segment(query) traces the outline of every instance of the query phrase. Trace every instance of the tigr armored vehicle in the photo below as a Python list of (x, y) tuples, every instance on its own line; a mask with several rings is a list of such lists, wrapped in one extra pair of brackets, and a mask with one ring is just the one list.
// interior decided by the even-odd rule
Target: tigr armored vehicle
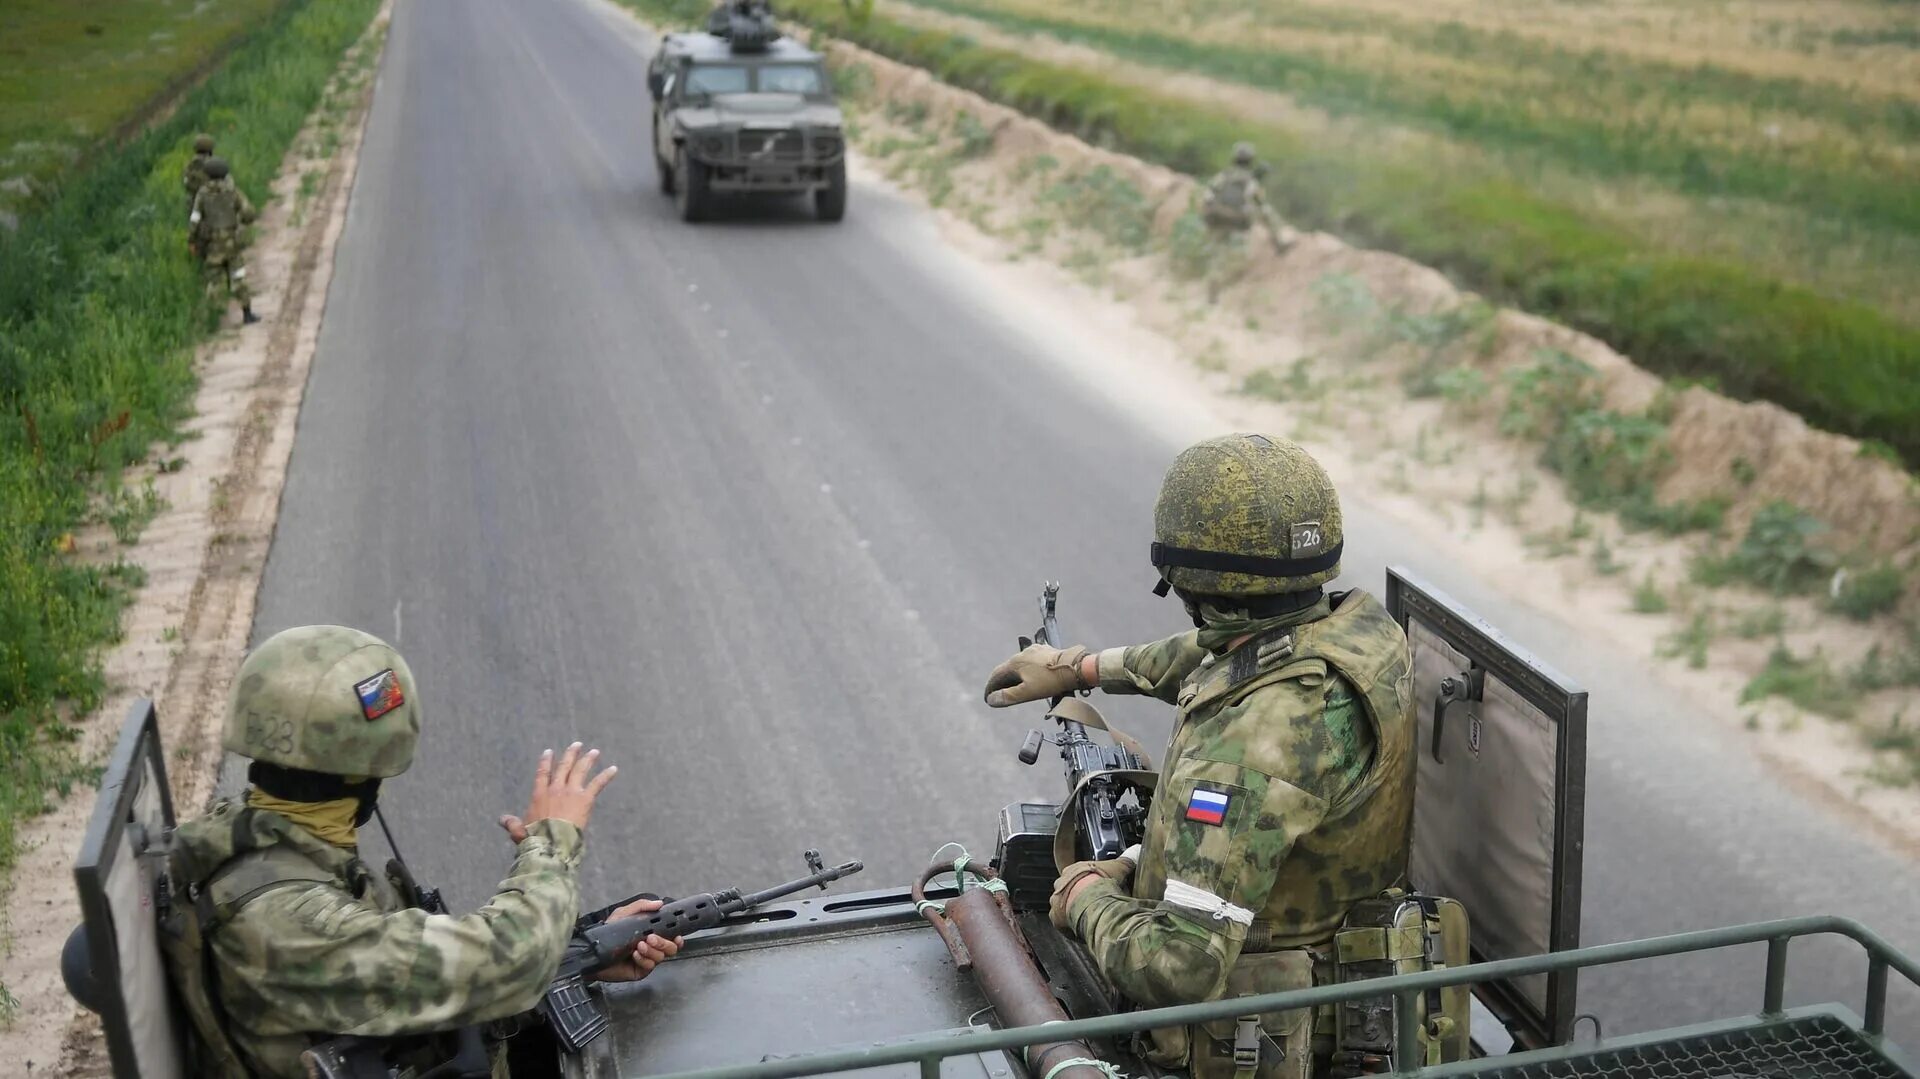
[(668, 34), (649, 65), (648, 84), (653, 99), (652, 140), (662, 192), (674, 196), (681, 219), (694, 222), (710, 216), (717, 196), (733, 193), (809, 194), (820, 220), (841, 221), (846, 209), (847, 181), (843, 116), (835, 102), (831, 81), (820, 56), (778, 32), (766, 7), (741, 3), (717, 8), (706, 31)]
[[(1471, 912), (1470, 957), (1435, 955), (1431, 938), (1403, 950), (1413, 926), (1377, 935), (1401, 970), (1272, 995), (1130, 1012), (1078, 943), (1049, 924), (1046, 902), (1058, 864), (1133, 840), (1139, 798), (1153, 795), (1138, 743), (1112, 731), (1112, 746), (1092, 736), (1105, 722), (1079, 698), (1057, 700), (1019, 755), (1030, 764), (1057, 745), (1072, 785), (1062, 803), (1018, 802), (1003, 809), (992, 859), (936, 861), (912, 886), (771, 901), (813, 883), (859, 871), (856, 862), (820, 873), (766, 893), (684, 896), (677, 904), (704, 909), (718, 897), (728, 912), (643, 983), (592, 987), (564, 977), (509, 1040), (515, 1077), (762, 1079), (849, 1073), (877, 1079), (1186, 1079), (1135, 1056), (1129, 1032), (1205, 1023), (1224, 1025), (1237, 1066), (1247, 1017), (1313, 1007), (1353, 1052), (1329, 1074), (1490, 1079), (1920, 1079), (1920, 1066), (1889, 1037), (1889, 975), (1920, 986), (1920, 965), (1847, 918), (1809, 917), (1579, 948), (1587, 694), (1438, 591), (1400, 569), (1389, 571), (1384, 603), (1407, 632), (1414, 662), (1419, 748), (1411, 885), (1419, 892), (1456, 898)], [(115, 1075), (135, 1079), (192, 1075), (191, 1039), (161, 957), (155, 916), (186, 900), (170, 882), (166, 840), (174, 819), (152, 705), (140, 702), (108, 766), (75, 873), (85, 919), (65, 957), (70, 990), (101, 1016)], [(1682, 1028), (1574, 1044), (1579, 972), (1602, 965), (1744, 947), (1757, 959), (1752, 1013)], [(1786, 1006), (1790, 944), (1815, 936), (1839, 937), (1860, 948), (1861, 1012), (1839, 1004)], [(351, 1079), (421, 1079), (422, 1073), (354, 1061), (350, 1043), (338, 1062), (313, 1074)], [(1051, 585), (1043, 598), (1043, 635), (1056, 641)], [(1263, 1074), (1258, 1037), (1248, 1043), (1245, 1075)], [(484, 1057), (473, 1071), (447, 1064), (424, 1075), (485, 1075)], [(1460, 1009), (1443, 998), (1472, 986)], [(613, 920), (583, 934), (613, 932)]]

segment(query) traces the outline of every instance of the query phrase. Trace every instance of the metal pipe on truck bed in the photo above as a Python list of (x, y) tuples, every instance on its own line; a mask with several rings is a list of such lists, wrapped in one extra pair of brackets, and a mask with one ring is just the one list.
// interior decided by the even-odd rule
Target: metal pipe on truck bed
[[(972, 960), (972, 974), (1003, 1027), (1024, 1027), (1064, 1021), (1068, 1018), (1042, 976), (1017, 929), (990, 889), (969, 890), (944, 902), (944, 914), (958, 932)], [(1072, 1040), (1031, 1045), (1026, 1052), (1027, 1069), (1034, 1079), (1106, 1079), (1105, 1073), (1093, 1064), (1062, 1064), (1075, 1059), (1098, 1060), (1099, 1056), (1084, 1042)]]

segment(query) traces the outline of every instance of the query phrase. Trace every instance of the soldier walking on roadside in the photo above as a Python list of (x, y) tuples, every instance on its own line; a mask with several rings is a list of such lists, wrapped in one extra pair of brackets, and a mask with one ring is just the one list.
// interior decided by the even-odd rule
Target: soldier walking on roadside
[(194, 155), (187, 160), (183, 170), (182, 185), (190, 212), (195, 198), (207, 179), (206, 164), (212, 157), (216, 145), (211, 135), (201, 134), (196, 136), (193, 142)]
[(1261, 184), (1266, 168), (1257, 162), (1254, 146), (1241, 141), (1234, 146), (1232, 163), (1210, 181), (1201, 209), (1202, 218), (1209, 231), (1213, 256), (1208, 279), (1209, 302), (1215, 302), (1228, 274), (1222, 264), (1230, 253), (1236, 255), (1242, 251), (1244, 234), (1250, 230), (1256, 218), (1267, 231), (1277, 253), (1284, 253), (1292, 245), (1277, 215), (1267, 203)]
[(190, 212), (190, 245), (202, 260), (203, 277), (209, 287), (223, 283), (230, 294), (241, 306), (244, 325), (260, 321), (251, 308), (251, 290), (247, 279), (242, 228), (255, 220), (255, 209), (230, 178), (228, 162), (218, 157), (208, 157), (204, 166), (205, 180), (194, 196)]

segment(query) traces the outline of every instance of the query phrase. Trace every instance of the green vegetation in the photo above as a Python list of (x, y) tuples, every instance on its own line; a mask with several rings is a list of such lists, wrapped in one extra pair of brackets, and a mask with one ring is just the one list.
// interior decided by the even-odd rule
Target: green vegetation
[(1779, 595), (1807, 592), (1828, 581), (1837, 561), (1817, 540), (1827, 529), (1823, 522), (1790, 503), (1774, 501), (1757, 510), (1742, 541), (1725, 555), (1704, 555), (1695, 561), (1691, 572), (1696, 581), (1713, 587), (1740, 580)]
[[(1390, 137), (1329, 138), (1275, 121), (1256, 124), (1194, 99), (1099, 71), (981, 44), (961, 34), (912, 27), (878, 14), (858, 24), (834, 0), (790, 0), (783, 13), (1041, 118), (1055, 127), (1201, 177), (1210, 173), (1236, 138), (1248, 138), (1275, 167), (1267, 188), (1279, 208), (1296, 220), (1432, 264), (1482, 293), (1594, 333), (1656, 371), (1714, 379), (1729, 393), (1773, 399), (1836, 431), (1882, 439), (1912, 460), (1920, 457), (1920, 326), (1872, 301), (1784, 277), (1740, 253), (1664, 244), (1674, 222), (1644, 231), (1562, 198), (1536, 181), (1545, 167), (1621, 177), (1700, 200), (1753, 202), (1772, 215), (1806, 217), (1822, 206), (1821, 228), (1864, 243), (1874, 236), (1912, 234), (1914, 273), (1892, 294), (1911, 298), (1920, 291), (1920, 204), (1913, 199), (1914, 167), (1894, 159), (1920, 135), (1920, 104), (1866, 100), (1811, 82), (1543, 49), (1521, 72), (1557, 65), (1592, 75), (1596, 88), (1578, 107), (1511, 85), (1472, 95), (1397, 84), (1361, 49), (1344, 72), (1331, 52), (1298, 55), (1270, 42), (1235, 53), (1213, 42), (1191, 58), (1217, 77), (1273, 81), (1341, 116), (1379, 114), (1508, 149), (1482, 165), (1399, 153)], [(1102, 15), (1088, 22), (969, 3), (967, 13), (1008, 29), (1047, 30), (1154, 63), (1187, 46), (1148, 30), (1101, 31)], [(1527, 41), (1433, 30), (1451, 82), (1532, 50)], [(1782, 108), (1798, 123), (1826, 125), (1851, 142), (1767, 150), (1776, 140), (1750, 137)], [(629, 0), (657, 16), (698, 18), (693, 0)], [(1317, 6), (1284, 9), (1341, 25), (1375, 20), (1375, 12), (1344, 14)], [(1704, 108), (1737, 117), (1698, 131), (1692, 115)], [(1681, 528), (1711, 517), (1705, 514), (1653, 525)], [(1125, 51), (1129, 33), (1155, 56)], [(1827, 260), (1836, 264), (1860, 261), (1841, 252)], [(1616, 205), (1653, 203), (1627, 194)]]
[(1635, 613), (1650, 614), (1665, 613), (1671, 607), (1665, 589), (1650, 575), (1636, 585), (1632, 597), (1631, 608)]
[(1854, 694), (1844, 678), (1836, 672), (1824, 654), (1817, 652), (1807, 657), (1796, 656), (1783, 645), (1777, 645), (1770, 654), (1766, 666), (1748, 683), (1741, 695), (1741, 703), (1747, 703), (1771, 696), (1783, 697), (1804, 711), (1841, 719), (1852, 717), (1854, 709)]
[(74, 758), (63, 716), (95, 706), (102, 691), (96, 650), (119, 636), (118, 612), (142, 576), (136, 566), (87, 566), (67, 556), (71, 532), (85, 520), (104, 519), (126, 539), (159, 507), (150, 487), (130, 493), (119, 488), (121, 469), (147, 458), (151, 445), (172, 437), (191, 402), (193, 346), (207, 334), (216, 317), (182, 248), (180, 169), (195, 131), (214, 133), (250, 198), (264, 204), (272, 175), (348, 46), (367, 26), (378, 0), (299, 0), (282, 6), (165, 119), (69, 178), (58, 198), (21, 221), (18, 233), (0, 232), (0, 870), (11, 863), (14, 820), (43, 809), (49, 795), (88, 775)]
[(1896, 565), (1882, 563), (1844, 574), (1831, 600), (1831, 607), (1856, 620), (1864, 621), (1891, 610), (1897, 605), (1905, 592), (1906, 576)]
[(72, 0), (10, 0), (0, 7), (0, 217), (32, 211), (39, 193), (56, 192), (100, 141), (141, 118), (145, 112), (219, 58), (228, 45), (267, 17), (282, 0), (147, 0), (141, 3), (77, 3)]

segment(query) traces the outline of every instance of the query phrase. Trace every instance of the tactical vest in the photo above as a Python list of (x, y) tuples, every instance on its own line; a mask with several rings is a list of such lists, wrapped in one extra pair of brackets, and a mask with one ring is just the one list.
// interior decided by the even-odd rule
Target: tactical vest
[(1250, 206), (1249, 189), (1255, 181), (1250, 173), (1236, 167), (1224, 171), (1209, 187), (1202, 210), (1203, 221), (1215, 227), (1238, 228), (1250, 227), (1252, 220)]
[[(1292, 679), (1336, 673), (1349, 684), (1375, 736), (1374, 760), (1366, 775), (1332, 806), (1318, 828), (1297, 838), (1248, 934), (1243, 953), (1261, 953), (1302, 947), (1329, 941), (1351, 907), (1400, 883), (1405, 877), (1412, 826), (1414, 731), (1410, 659), (1403, 631), (1374, 597), (1356, 590), (1338, 597), (1328, 618), (1274, 630), (1244, 644), (1191, 676), (1179, 695), (1175, 749), (1191, 724), (1203, 724), (1215, 713), (1266, 687)], [(1165, 886), (1163, 867), (1142, 865), (1135, 894), (1157, 898)], [(1342, 866), (1345, 872), (1329, 873), (1327, 866)]]
[(206, 235), (235, 232), (240, 227), (239, 212), (239, 193), (230, 180), (208, 180), (201, 188), (196, 204), (201, 216), (198, 227)]
[[(1338, 675), (1348, 683), (1375, 736), (1374, 758), (1366, 774), (1333, 804), (1318, 828), (1296, 839), (1247, 935), (1240, 956), (1228, 973), (1223, 996), (1251, 996), (1344, 980), (1335, 966), (1372, 957), (1342, 953), (1404, 936), (1357, 924), (1351, 915), (1404, 881), (1411, 839), (1414, 735), (1410, 658), (1404, 633), (1375, 598), (1356, 590), (1336, 597), (1327, 618), (1268, 631), (1192, 674), (1178, 697), (1178, 718), (1169, 767), (1190, 725), (1204, 724), (1219, 711), (1264, 688), (1295, 679)], [(1275, 1013), (1151, 1031), (1144, 1046), (1149, 1060), (1186, 1069), (1194, 1079), (1306, 1079), (1317, 1061), (1347, 1042), (1337, 1028), (1339, 1013), (1329, 1010)], [(1164, 865), (1142, 864), (1136, 874), (1135, 896), (1159, 898), (1166, 885)], [(1394, 962), (1414, 960), (1382, 945), (1382, 958)], [(1456, 938), (1465, 951), (1464, 916)], [(1421, 1055), (1427, 1058), (1430, 1041), (1423, 1034)]]
[(177, 843), (168, 855), (171, 892), (159, 911), (160, 939), (172, 981), (193, 1028), (191, 1074), (226, 1079), (245, 1079), (254, 1074), (227, 1033), (225, 1009), (221, 1005), (211, 943), (214, 933), (238, 914), (247, 903), (271, 890), (292, 885), (329, 884), (352, 890), (339, 874), (297, 850), (282, 844), (258, 846), (249, 816), (258, 811), (224, 802), (213, 810), (213, 816), (230, 816), (238, 854), (218, 865), (202, 865)]

